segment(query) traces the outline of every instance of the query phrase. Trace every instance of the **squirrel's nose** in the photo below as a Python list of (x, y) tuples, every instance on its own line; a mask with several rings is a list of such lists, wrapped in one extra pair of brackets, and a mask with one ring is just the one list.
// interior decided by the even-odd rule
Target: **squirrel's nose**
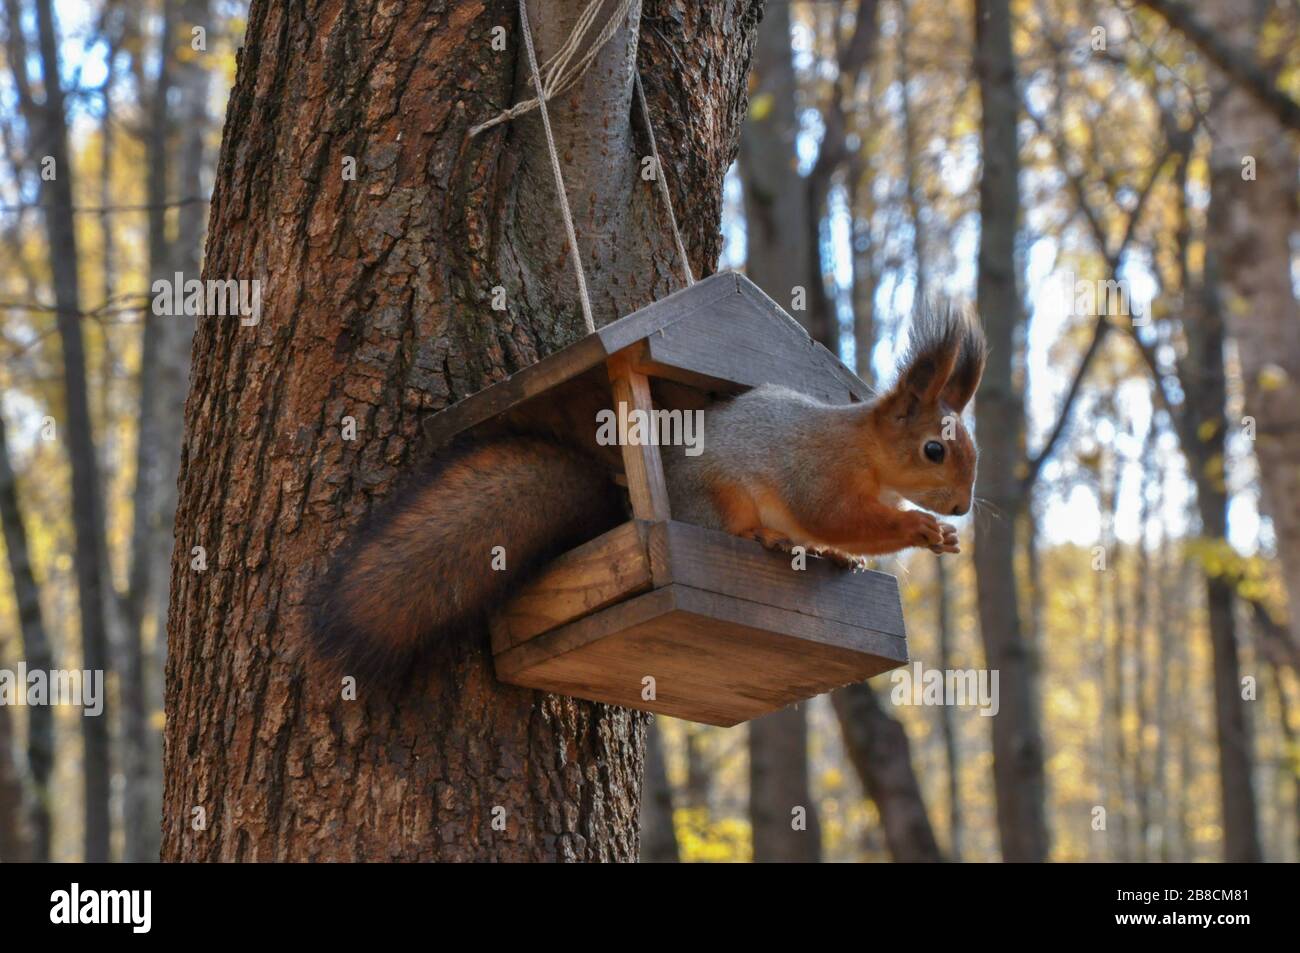
[(963, 516), (969, 509), (969, 504), (958, 504), (951, 510), (951, 515), (956, 516)]

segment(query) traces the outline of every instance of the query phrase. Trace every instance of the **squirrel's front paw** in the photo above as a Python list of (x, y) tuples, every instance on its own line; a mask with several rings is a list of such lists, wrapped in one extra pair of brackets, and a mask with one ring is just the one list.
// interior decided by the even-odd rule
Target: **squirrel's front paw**
[(943, 538), (940, 544), (928, 546), (930, 550), (938, 555), (946, 553), (955, 554), (960, 552), (956, 527), (947, 523), (939, 523), (939, 528), (943, 534)]
[(905, 535), (907, 539), (908, 545), (927, 548), (944, 546), (944, 534), (943, 525), (933, 515), (919, 510), (908, 510), (902, 514)]

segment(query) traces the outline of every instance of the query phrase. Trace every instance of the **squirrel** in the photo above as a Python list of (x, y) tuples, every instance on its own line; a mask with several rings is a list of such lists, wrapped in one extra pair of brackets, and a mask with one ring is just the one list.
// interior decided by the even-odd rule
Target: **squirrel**
[[(956, 528), (934, 516), (961, 516), (972, 508), (977, 449), (961, 418), (982, 377), (988, 347), (980, 324), (963, 309), (932, 305), (914, 319), (894, 385), (866, 403), (830, 405), (781, 386), (765, 384), (709, 409), (703, 452), (691, 457), (680, 446), (662, 448), (672, 518), (756, 540), (769, 549), (804, 551), (856, 570), (867, 558), (921, 546), (939, 554), (960, 552)], [(316, 647), (320, 654), (355, 671), (385, 671), (412, 661), (423, 648), (482, 617), (514, 585), (553, 557), (612, 528), (627, 518), (623, 493), (594, 458), (576, 448), (537, 435), (516, 435), (463, 446), (420, 471), (342, 547), (308, 599)], [(900, 508), (904, 499), (928, 511)], [(492, 564), (504, 555), (505, 569)]]

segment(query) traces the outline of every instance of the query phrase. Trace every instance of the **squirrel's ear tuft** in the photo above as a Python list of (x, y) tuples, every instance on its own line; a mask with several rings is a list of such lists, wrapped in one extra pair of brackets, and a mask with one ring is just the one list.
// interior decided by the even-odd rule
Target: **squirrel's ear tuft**
[(960, 312), (963, 330), (960, 347), (955, 364), (941, 395), (941, 399), (959, 415), (976, 392), (982, 377), (987, 356), (987, 342), (981, 325), (973, 315), (964, 310)]
[(900, 365), (898, 379), (884, 401), (891, 414), (898, 417), (912, 416), (919, 408), (936, 405), (944, 394), (962, 354), (968, 322), (962, 312), (943, 303), (931, 302), (914, 316), (910, 327), (908, 348)]

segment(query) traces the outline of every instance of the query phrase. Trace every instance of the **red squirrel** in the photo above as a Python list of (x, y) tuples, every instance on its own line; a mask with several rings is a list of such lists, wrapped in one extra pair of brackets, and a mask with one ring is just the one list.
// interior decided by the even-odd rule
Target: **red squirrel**
[[(987, 347), (979, 323), (962, 310), (934, 306), (914, 319), (894, 386), (866, 403), (828, 405), (783, 387), (766, 384), (705, 411), (705, 437), (700, 455), (688, 456), (681, 447), (663, 447), (672, 518), (757, 540), (769, 548), (789, 550), (797, 547), (854, 568), (866, 557), (922, 546), (940, 554), (959, 552), (956, 528), (934, 516), (961, 516), (972, 507), (977, 452), (960, 416), (979, 386)], [(342, 547), (309, 599), (317, 648), (325, 656), (358, 670), (386, 669), (409, 662), (421, 649), (450, 631), (473, 622), (544, 561), (626, 520), (624, 494), (585, 452), (536, 436), (509, 436), (470, 446), (434, 461)], [(899, 507), (903, 499), (932, 512)]]

